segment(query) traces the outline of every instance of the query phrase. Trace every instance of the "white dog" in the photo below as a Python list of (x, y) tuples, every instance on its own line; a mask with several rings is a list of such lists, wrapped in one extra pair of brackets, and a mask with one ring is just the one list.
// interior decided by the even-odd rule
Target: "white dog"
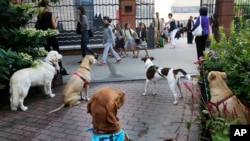
[(156, 81), (160, 80), (161, 79), (167, 79), (170, 89), (174, 96), (174, 100), (173, 104), (178, 104), (177, 98), (177, 94), (175, 89), (176, 85), (177, 85), (180, 91), (181, 95), (180, 99), (181, 98), (183, 98), (183, 96), (179, 83), (179, 77), (176, 75), (180, 72), (184, 75), (185, 75), (186, 78), (190, 80), (191, 78), (191, 76), (186, 73), (183, 69), (176, 69), (168, 68), (158, 67), (153, 64), (152, 60), (154, 60), (154, 58), (153, 57), (145, 56), (145, 57), (141, 59), (145, 63), (146, 75), (146, 79), (145, 90), (143, 94), (141, 94), (145, 96), (147, 92), (148, 83), (151, 81), (155, 82), (154, 83), (154, 88), (153, 95), (156, 95)]
[(56, 51), (50, 51), (47, 55), (42, 64), (36, 67), (31, 68), (27, 68), (16, 71), (11, 77), (10, 80), (10, 103), (11, 109), (12, 111), (16, 111), (19, 105), (21, 109), (21, 110), (25, 111), (29, 108), (25, 106), (24, 106), (23, 102), (28, 93), (29, 90), (31, 86), (44, 86), (44, 88), (45, 94), (51, 96), (49, 97), (53, 97), (56, 95), (52, 93), (51, 88), (52, 81), (54, 76), (59, 68), (59, 64), (58, 66), (59, 59), (62, 59), (62, 55), (60, 54)]

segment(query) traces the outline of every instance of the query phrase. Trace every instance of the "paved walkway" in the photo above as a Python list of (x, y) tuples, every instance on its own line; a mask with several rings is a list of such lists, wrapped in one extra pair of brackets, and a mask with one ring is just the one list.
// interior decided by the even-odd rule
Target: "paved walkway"
[[(198, 141), (199, 129), (197, 123), (188, 131), (185, 125), (186, 121), (193, 119), (193, 111), (197, 109), (197, 102), (193, 102), (191, 95), (183, 86), (184, 99), (179, 101), (178, 105), (172, 105), (173, 97), (166, 82), (162, 80), (157, 84), (157, 95), (153, 96), (150, 94), (146, 96), (141, 96), (144, 88), (145, 73), (144, 64), (140, 59), (133, 59), (130, 53), (130, 57), (123, 59), (120, 64), (115, 64), (115, 58), (109, 58), (109, 63), (105, 66), (100, 66), (94, 65), (91, 70), (92, 80), (90, 90), (90, 95), (99, 88), (107, 86), (125, 90), (126, 94), (125, 105), (118, 111), (118, 115), (123, 127), (133, 141), (162, 141), (171, 138), (177, 138), (178, 141)], [(61, 104), (63, 85), (54, 89), (56, 96), (53, 98), (48, 98), (42, 94), (40, 90), (33, 90), (25, 100), (25, 104), (30, 108), (25, 112), (19, 111), (15, 112), (11, 112), (9, 106), (7, 106), (0, 110), (0, 141), (18, 140), (31, 141), (65, 141), (69, 140), (84, 141), (90, 141), (90, 137), (91, 133), (83, 131), (91, 126), (91, 116), (86, 111), (87, 102), (83, 102), (79, 105), (74, 107), (66, 107), (56, 113), (46, 115), (47, 112), (55, 108)], [(186, 45), (186, 37), (177, 41), (177, 49), (169, 49), (169, 44), (163, 48), (151, 50), (148, 52), (157, 59), (153, 62), (160, 66), (164, 66), (176, 68), (182, 68), (191, 73), (197, 74), (194, 63), (196, 56), (196, 51), (194, 45)], [(72, 74), (77, 67), (80, 56), (64, 56), (63, 61), (68, 71)], [(153, 85), (150, 85), (147, 92), (152, 93)], [(70, 76), (64, 76), (65, 83)], [(140, 58), (146, 54), (142, 50)]]

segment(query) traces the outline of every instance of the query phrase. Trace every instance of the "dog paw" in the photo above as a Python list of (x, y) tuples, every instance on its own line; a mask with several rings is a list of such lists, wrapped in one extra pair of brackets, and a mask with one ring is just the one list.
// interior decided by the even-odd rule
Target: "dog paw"
[(51, 99), (52, 98), (55, 97), (55, 94), (50, 94)]
[(89, 98), (87, 97), (82, 97), (82, 100), (87, 101), (89, 101)]
[(151, 94), (154, 96), (157, 94), (155, 93)]
[(24, 111), (28, 110), (28, 107), (26, 106), (24, 106), (20, 108), (22, 109), (20, 110)]
[(17, 107), (11, 107), (11, 111), (17, 111)]
[(178, 101), (174, 101), (173, 104), (176, 105), (178, 104)]
[(142, 96), (146, 96), (146, 93), (143, 93)]

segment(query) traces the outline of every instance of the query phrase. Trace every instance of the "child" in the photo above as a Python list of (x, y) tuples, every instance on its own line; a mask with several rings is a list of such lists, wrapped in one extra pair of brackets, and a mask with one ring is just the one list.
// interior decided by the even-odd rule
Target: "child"
[(125, 23), (124, 34), (123, 33), (125, 40), (125, 44), (124, 49), (125, 47), (125, 53), (127, 50), (128, 46), (130, 46), (132, 50), (133, 54), (133, 58), (136, 58), (135, 51), (135, 42), (134, 37), (138, 35), (136, 33), (132, 28), (131, 30), (130, 25), (129, 23)]
[(118, 49), (119, 49), (121, 57), (123, 58), (126, 57), (127, 54), (124, 48), (125, 43), (124, 38), (121, 27), (119, 23), (117, 23), (116, 28), (115, 37), (116, 37), (115, 41), (116, 39), (115, 48)]
[(138, 58), (140, 50), (140, 49), (144, 49), (147, 56), (149, 56), (147, 48), (147, 33), (146, 26), (145, 24), (141, 22), (140, 24), (139, 22), (139, 31), (138, 35), (140, 40), (140, 42), (141, 43), (137, 44), (137, 51), (136, 58)]
[(104, 45), (103, 58), (101, 62), (98, 62), (99, 65), (105, 65), (106, 63), (107, 58), (108, 54), (109, 49), (110, 50), (114, 56), (116, 60), (116, 63), (119, 63), (121, 60), (120, 56), (117, 53), (113, 48), (114, 42), (114, 37), (111, 25), (110, 24), (111, 20), (108, 16), (104, 16), (106, 17), (103, 17), (104, 27), (104, 34), (103, 39)]

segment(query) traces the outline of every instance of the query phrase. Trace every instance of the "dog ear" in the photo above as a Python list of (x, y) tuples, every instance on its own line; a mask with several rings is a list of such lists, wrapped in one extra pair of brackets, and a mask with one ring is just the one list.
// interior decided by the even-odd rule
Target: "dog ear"
[(227, 80), (227, 76), (225, 72), (222, 72), (220, 73), (223, 80)]
[(107, 115), (106, 116), (107, 121), (112, 124), (114, 125), (118, 125), (117, 124), (119, 120), (117, 117), (117, 104), (115, 102), (111, 101), (109, 102), (105, 105)]
[(87, 113), (90, 113), (91, 115), (91, 104), (93, 103), (93, 99), (92, 98), (88, 101), (87, 106)]
[(152, 62), (155, 58), (154, 57), (150, 57), (150, 59)]
[(117, 108), (119, 109), (124, 105), (125, 97), (125, 92), (120, 90), (117, 90), (118, 97), (115, 99), (116, 105), (117, 103)]
[(214, 71), (211, 71), (208, 76), (208, 80), (212, 80), (216, 78), (216, 75)]

